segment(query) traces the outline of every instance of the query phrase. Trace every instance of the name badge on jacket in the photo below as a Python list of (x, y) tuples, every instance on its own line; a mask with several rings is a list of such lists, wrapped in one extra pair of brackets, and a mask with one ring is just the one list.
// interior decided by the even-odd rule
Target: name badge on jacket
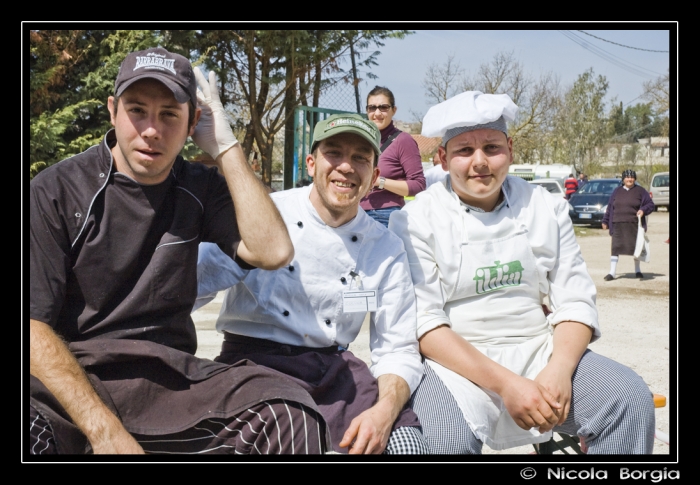
[(343, 313), (364, 312), (371, 312), (377, 310), (377, 290), (348, 290), (343, 292)]

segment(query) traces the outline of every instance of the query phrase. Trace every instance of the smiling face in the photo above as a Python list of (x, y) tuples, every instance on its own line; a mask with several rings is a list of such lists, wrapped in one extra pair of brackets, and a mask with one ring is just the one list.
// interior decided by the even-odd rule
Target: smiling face
[[(376, 124), (379, 130), (381, 130), (389, 126), (396, 112), (397, 108), (394, 106), (389, 108), (386, 112), (382, 112), (378, 109), (368, 112), (368, 118)], [(391, 106), (392, 103), (386, 95), (375, 95), (369, 97), (367, 103), (368, 106), (372, 105), (376, 106), (387, 105)]]
[(623, 180), (623, 185), (629, 189), (633, 187), (635, 183), (636, 179), (633, 177), (625, 177)]
[(463, 202), (487, 211), (493, 210), (497, 203), (500, 196), (500, 189), (509, 171), (509, 167), (513, 160), (512, 139), (507, 137), (503, 132), (491, 129), (480, 129), (466, 132), (449, 139), (446, 147), (439, 147), (439, 155), (443, 165), (443, 169), (450, 172), (450, 178), (453, 190)]
[(358, 135), (350, 133), (342, 133), (320, 141), (317, 149), (306, 158), (308, 172), (313, 174), (313, 184), (310, 196), (312, 204), (323, 221), (331, 227), (337, 227), (346, 223), (356, 216), (360, 201), (368, 192), (379, 175), (379, 169), (374, 165), (375, 153), (370, 143)]
[(111, 115), (111, 123), (115, 127), (117, 142), (112, 151), (117, 170), (127, 175), (142, 184), (151, 185), (164, 182), (177, 156), (182, 149), (187, 137), (193, 133), (200, 113), (196, 111), (194, 123), (189, 127), (188, 120), (189, 108), (187, 103), (178, 103), (169, 89), (161, 83), (152, 79), (144, 79), (133, 84), (119, 97), (116, 115), (113, 96), (108, 99), (108, 105)]

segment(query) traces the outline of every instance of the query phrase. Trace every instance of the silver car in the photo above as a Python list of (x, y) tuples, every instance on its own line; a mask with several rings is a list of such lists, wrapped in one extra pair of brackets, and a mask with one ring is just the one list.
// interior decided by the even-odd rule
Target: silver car
[(562, 180), (557, 178), (541, 178), (529, 181), (530, 184), (541, 185), (551, 194), (565, 198), (565, 192)]
[(655, 211), (660, 207), (665, 207), (669, 210), (670, 198), (670, 194), (669, 181), (670, 177), (669, 172), (661, 172), (653, 174), (649, 190), (650, 195), (655, 205)]

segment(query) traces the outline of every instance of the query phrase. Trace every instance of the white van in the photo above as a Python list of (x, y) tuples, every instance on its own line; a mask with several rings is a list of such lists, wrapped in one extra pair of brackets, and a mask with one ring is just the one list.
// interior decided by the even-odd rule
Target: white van
[(563, 180), (567, 178), (569, 174), (577, 175), (573, 165), (557, 164), (541, 164), (511, 164), (509, 168), (509, 174), (521, 177), (528, 181), (546, 178), (554, 178)]
[(654, 174), (652, 177), (649, 191), (651, 198), (655, 205), (655, 211), (660, 207), (665, 207), (669, 210), (670, 198), (670, 192), (669, 181), (670, 177), (669, 172), (660, 172)]

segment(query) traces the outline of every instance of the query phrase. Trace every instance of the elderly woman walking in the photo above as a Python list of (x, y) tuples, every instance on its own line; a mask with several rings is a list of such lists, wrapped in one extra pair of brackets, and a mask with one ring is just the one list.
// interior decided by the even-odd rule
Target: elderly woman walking
[[(602, 229), (608, 229), (612, 239), (610, 272), (604, 278), (606, 282), (614, 279), (616, 275), (616, 267), (620, 255), (634, 255), (638, 229), (638, 217), (641, 217), (641, 222), (645, 232), (647, 228), (646, 216), (654, 210), (654, 204), (647, 190), (636, 184), (636, 171), (627, 169), (622, 174), (622, 185), (613, 191), (607, 205), (607, 209), (602, 221)], [(643, 279), (639, 260), (634, 257), (635, 277), (639, 279)]]

